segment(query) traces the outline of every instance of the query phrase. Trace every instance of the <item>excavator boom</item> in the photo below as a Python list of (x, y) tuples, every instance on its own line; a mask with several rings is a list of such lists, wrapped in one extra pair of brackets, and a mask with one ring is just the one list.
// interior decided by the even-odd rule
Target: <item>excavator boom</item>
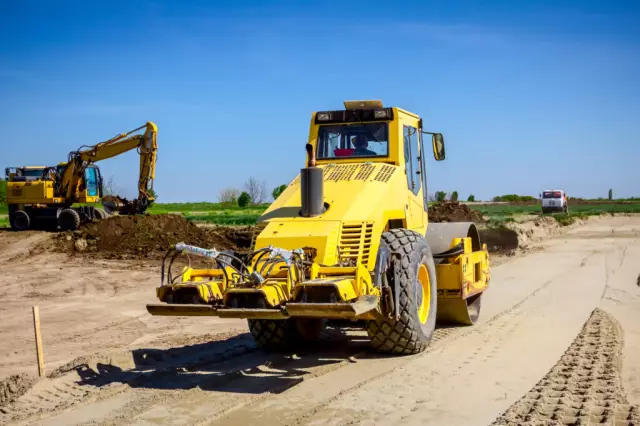
[[(143, 126), (92, 146), (84, 146), (77, 150), (70, 153), (67, 165), (63, 171), (59, 184), (59, 191), (68, 201), (73, 202), (87, 166), (96, 162), (110, 158), (132, 150), (137, 149), (140, 156), (140, 164), (138, 186), (138, 199), (131, 201), (115, 196), (103, 196), (103, 203), (107, 210), (128, 214), (143, 213), (154, 198), (150, 193), (155, 175), (155, 170), (157, 150), (157, 128), (154, 123), (148, 122)], [(144, 129), (144, 134), (137, 133)]]

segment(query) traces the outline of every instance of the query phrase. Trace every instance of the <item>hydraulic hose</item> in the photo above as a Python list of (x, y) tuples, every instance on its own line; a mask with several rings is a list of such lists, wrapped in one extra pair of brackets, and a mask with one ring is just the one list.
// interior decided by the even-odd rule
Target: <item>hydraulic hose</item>
[(438, 259), (446, 258), (455, 256), (460, 255), (464, 253), (464, 246), (463, 241), (452, 248), (448, 250), (441, 253), (433, 254), (433, 258)]

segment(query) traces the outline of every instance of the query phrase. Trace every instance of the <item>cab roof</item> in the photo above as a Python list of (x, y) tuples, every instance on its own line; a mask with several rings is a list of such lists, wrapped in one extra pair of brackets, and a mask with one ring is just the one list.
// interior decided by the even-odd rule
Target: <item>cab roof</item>
[[(344, 102), (345, 110), (360, 109), (381, 109), (385, 108), (381, 100), (359, 100), (349, 101), (345, 100)], [(420, 118), (418, 115), (407, 110), (397, 107), (387, 107), (395, 109), (399, 112), (410, 115), (416, 118)]]
[(403, 109), (396, 107), (384, 107), (380, 100), (360, 100), (356, 101), (344, 101), (345, 109), (316, 111), (313, 115), (313, 120), (316, 125), (328, 124), (364, 122), (387, 121), (394, 121), (398, 115), (409, 116), (419, 120), (421, 119), (418, 115)]

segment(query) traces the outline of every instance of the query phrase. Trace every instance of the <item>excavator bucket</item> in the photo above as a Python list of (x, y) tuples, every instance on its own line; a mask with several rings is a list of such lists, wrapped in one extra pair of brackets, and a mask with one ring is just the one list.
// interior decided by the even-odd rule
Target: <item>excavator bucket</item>
[(102, 203), (107, 213), (112, 214), (131, 215), (144, 214), (148, 206), (147, 204), (141, 202), (138, 199), (130, 200), (116, 196), (106, 196), (102, 198)]

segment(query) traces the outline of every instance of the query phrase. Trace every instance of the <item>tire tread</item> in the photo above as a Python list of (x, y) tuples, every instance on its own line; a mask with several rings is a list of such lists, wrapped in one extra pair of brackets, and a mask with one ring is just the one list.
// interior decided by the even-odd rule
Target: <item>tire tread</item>
[(259, 348), (276, 352), (282, 352), (291, 349), (291, 343), (290, 339), (292, 323), (288, 320), (248, 319), (248, 326), (256, 344)]
[(392, 262), (394, 262), (394, 270), (399, 272), (401, 283), (401, 294), (393, 296), (399, 297), (399, 304), (400, 314), (398, 319), (373, 320), (368, 322), (367, 331), (371, 339), (372, 346), (376, 351), (394, 354), (413, 354), (425, 351), (431, 336), (426, 340), (418, 328), (420, 324), (416, 321), (416, 317), (413, 311), (412, 298), (409, 292), (414, 288), (410, 284), (413, 278), (411, 275), (411, 258), (416, 246), (423, 237), (415, 231), (404, 229), (393, 229), (383, 235), (383, 239), (392, 251)]

